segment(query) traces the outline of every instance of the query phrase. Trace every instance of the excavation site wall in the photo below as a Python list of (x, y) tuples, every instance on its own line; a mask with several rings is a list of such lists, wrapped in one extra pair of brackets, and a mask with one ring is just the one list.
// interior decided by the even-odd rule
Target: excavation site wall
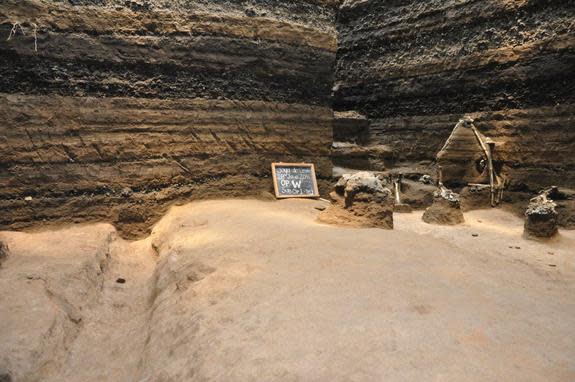
[(255, 195), (271, 188), (270, 163), (274, 161), (303, 161), (315, 163), (321, 192), (325, 194), (331, 181), (332, 165), (375, 170), (402, 168), (432, 173), (435, 157), (460, 117), (472, 116), (479, 131), (496, 142), (495, 168), (510, 181), (503, 200), (524, 209), (528, 198), (543, 188), (556, 184), (575, 198), (575, 100), (575, 1), (516, 0), (345, 0), (249, 1), (231, 0), (5, 0), (0, 3), (0, 210), (0, 229), (28, 227), (37, 223), (112, 221), (126, 237), (143, 236), (170, 204), (193, 199)]
[[(496, 163), (511, 182), (506, 198), (512, 198), (515, 193), (531, 194), (552, 184), (575, 189), (575, 132), (573, 116), (575, 112), (575, 2), (542, 0), (432, 0), (360, 1), (346, 0), (338, 16), (339, 44), (334, 87), (334, 109), (339, 112), (354, 112), (367, 118), (369, 126), (360, 143), (369, 148), (376, 147), (379, 153), (385, 153), (386, 160), (369, 162), (374, 168), (430, 164), (460, 117), (468, 115), (475, 119), (475, 124), (481, 132), (496, 141)], [(354, 142), (363, 135), (355, 133), (347, 141)], [(335, 136), (345, 134), (345, 130), (336, 130)]]
[(330, 98), (336, 44), (334, 23), (338, 4), (332, 0), (260, 1), (171, 1), (71, 0), (65, 1), (7, 0), (0, 2), (0, 211), (0, 229), (25, 227), (35, 222), (107, 220), (116, 223), (126, 237), (144, 235), (169, 204), (183, 199), (229, 196), (254, 195), (270, 187), (270, 163), (274, 161), (303, 161), (315, 163), (322, 189), (331, 175), (329, 149), (332, 139)]

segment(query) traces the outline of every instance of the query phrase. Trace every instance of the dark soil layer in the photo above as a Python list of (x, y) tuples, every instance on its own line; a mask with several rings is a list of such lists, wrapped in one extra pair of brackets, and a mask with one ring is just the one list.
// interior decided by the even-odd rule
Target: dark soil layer
[(330, 99), (336, 44), (334, 23), (337, 3), (330, 1), (193, 1), (73, 1), (7, 0), (0, 3), (0, 210), (0, 229), (27, 227), (39, 223), (107, 220), (116, 223), (124, 236), (135, 237), (146, 233), (159, 216), (173, 203), (209, 197), (256, 196), (271, 187), (270, 163), (274, 161), (306, 161), (315, 163), (322, 188), (332, 172), (329, 157), (332, 117)]
[(511, 183), (510, 189), (530, 194), (550, 185), (557, 185), (569, 188), (575, 188), (575, 131), (572, 127), (575, 110), (575, 1), (548, 1), (540, 0), (510, 1), (482, 1), (464, 0), (432, 1), (368, 1), (345, 1), (338, 18), (339, 40), (336, 70), (335, 109), (339, 111), (355, 110), (368, 117), (370, 124), (367, 145), (387, 145), (395, 155), (389, 162), (398, 165), (433, 160), (459, 118), (466, 114), (476, 119), (476, 125), (482, 132), (496, 141), (496, 160)]
[[(430, 166), (458, 119), (469, 114), (483, 133), (496, 141), (495, 166), (511, 181), (504, 199), (514, 209), (522, 212), (530, 195), (553, 184), (567, 190), (575, 188), (575, 130), (571, 128), (575, 111), (575, 1), (513, 0), (343, 1), (331, 0), (200, 0), (196, 1), (140, 0), (4, 0), (0, 5), (0, 209), (0, 229), (70, 221), (110, 220), (121, 225), (124, 236), (140, 236), (170, 204), (189, 199), (232, 196), (255, 196), (270, 188), (270, 161), (306, 161), (315, 163), (324, 193), (331, 176), (332, 102), (337, 113), (335, 138), (347, 145), (334, 146), (333, 159), (337, 166), (399, 171)], [(562, 221), (571, 221), (569, 214), (563, 214)]]

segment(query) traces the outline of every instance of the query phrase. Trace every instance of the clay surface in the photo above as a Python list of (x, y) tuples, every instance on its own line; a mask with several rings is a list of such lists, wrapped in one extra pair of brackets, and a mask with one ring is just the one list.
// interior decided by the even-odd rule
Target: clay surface
[(575, 339), (573, 330), (575, 277), (574, 236), (572, 231), (561, 231), (558, 237), (545, 244), (522, 239), (523, 220), (497, 209), (467, 212), (466, 223), (455, 227), (432, 226), (421, 222), (421, 212), (396, 215), (394, 230), (344, 228), (316, 223), (320, 201), (290, 200), (273, 203), (249, 200), (199, 202), (171, 209), (148, 238), (135, 242), (123, 241), (109, 224), (83, 225), (35, 233), (0, 232), (0, 240), (8, 244), (11, 254), (0, 270), (0, 375), (10, 374), (13, 381), (101, 382), (106, 381), (298, 381), (382, 381), (462, 380), (469, 381), (569, 381), (574, 379)]

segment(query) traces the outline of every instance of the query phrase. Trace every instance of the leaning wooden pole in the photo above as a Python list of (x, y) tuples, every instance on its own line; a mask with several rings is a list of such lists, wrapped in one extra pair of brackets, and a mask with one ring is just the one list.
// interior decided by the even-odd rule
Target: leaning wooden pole
[(491, 149), (485, 145), (478, 132), (474, 125), (471, 125), (472, 131), (474, 132), (475, 136), (483, 150), (486, 155), (488, 163), (488, 168), (490, 187), (490, 203), (492, 207), (496, 207), (495, 200), (495, 184), (493, 164), (491, 152)]

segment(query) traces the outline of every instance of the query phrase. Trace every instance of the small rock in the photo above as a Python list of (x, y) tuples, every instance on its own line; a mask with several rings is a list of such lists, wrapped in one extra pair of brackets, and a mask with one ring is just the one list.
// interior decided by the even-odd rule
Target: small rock
[(132, 189), (128, 187), (126, 187), (122, 189), (121, 194), (122, 197), (130, 197), (133, 193)]
[(324, 206), (316, 206), (314, 207), (316, 210), (323, 211), (327, 208)]
[(359, 216), (366, 217), (372, 222), (373, 226), (388, 229), (393, 229), (393, 215), (394, 201), (392, 193), (389, 189), (384, 187), (380, 179), (372, 173), (368, 172), (360, 172), (351, 176), (346, 183), (344, 194), (344, 207), (354, 214)]
[(342, 175), (334, 187), (334, 191), (338, 194), (342, 195), (344, 194), (346, 185), (351, 176), (351, 174), (346, 174)]
[[(345, 183), (344, 194), (346, 208), (352, 205), (356, 194), (364, 192), (371, 194), (385, 193), (386, 190), (390, 191), (384, 187), (380, 179), (370, 172), (359, 172), (349, 177)], [(337, 184), (340, 184), (339, 180)]]
[(419, 178), (419, 182), (425, 184), (433, 184), (433, 178), (429, 175), (423, 175)]
[(548, 266), (552, 267), (556, 267), (556, 264), (548, 264)]
[(475, 233), (473, 233), (472, 236), (474, 237), (478, 237), (479, 235)]
[(31, 201), (34, 199), (30, 196), (27, 196), (23, 199), (26, 201)]

